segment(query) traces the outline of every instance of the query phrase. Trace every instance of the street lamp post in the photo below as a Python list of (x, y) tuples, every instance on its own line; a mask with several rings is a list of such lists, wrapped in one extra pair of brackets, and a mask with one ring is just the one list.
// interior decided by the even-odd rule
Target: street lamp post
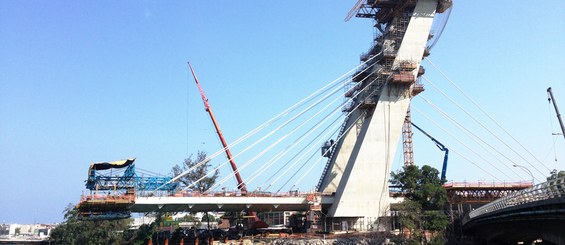
[(518, 167), (523, 169), (528, 172), (531, 176), (532, 180), (532, 185), (535, 184), (534, 180), (535, 180), (533, 175), (531, 171), (527, 168), (521, 165), (515, 164), (514, 163), (513, 167)]

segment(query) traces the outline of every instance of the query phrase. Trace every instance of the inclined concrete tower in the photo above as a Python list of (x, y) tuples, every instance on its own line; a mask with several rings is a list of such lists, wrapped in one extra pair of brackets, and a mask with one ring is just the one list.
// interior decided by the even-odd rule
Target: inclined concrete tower
[(330, 154), (328, 162), (318, 185), (318, 192), (335, 193), (335, 203), (326, 211), (327, 217), (333, 220), (332, 225), (346, 222), (350, 227), (354, 226), (362, 230), (381, 225), (379, 217), (388, 216), (390, 208), (388, 183), (392, 163), (402, 131), (403, 123), (413, 95), (421, 91), (422, 87), (415, 83), (418, 76), (424, 73), (420, 66), (421, 60), (428, 54), (427, 43), (431, 37), (430, 32), (436, 12), (443, 12), (451, 6), (451, 1), (433, 0), (391, 0), (387, 1), (371, 0), (361, 0), (350, 13), (360, 17), (373, 18), (380, 33), (375, 39), (374, 46), (365, 54), (361, 56), (361, 61), (368, 61), (353, 78), (353, 83), (351, 104), (343, 110), (352, 112), (344, 121), (343, 130), (335, 143), (334, 151)]

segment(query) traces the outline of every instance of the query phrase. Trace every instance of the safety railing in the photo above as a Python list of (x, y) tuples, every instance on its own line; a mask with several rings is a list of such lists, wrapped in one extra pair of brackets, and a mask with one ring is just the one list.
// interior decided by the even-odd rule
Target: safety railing
[(202, 192), (189, 190), (187, 191), (178, 191), (173, 193), (167, 192), (137, 192), (136, 195), (138, 197), (244, 197), (242, 198), (249, 197), (306, 197), (310, 195), (315, 194), (322, 196), (332, 196), (332, 193), (312, 192), (300, 192), (296, 191), (284, 192), (277, 192), (277, 193), (262, 191), (249, 191), (244, 193), (240, 191), (217, 191), (201, 193)]
[(492, 212), (507, 208), (532, 202), (551, 199), (561, 197), (565, 197), (565, 176), (561, 176), (536, 185), (530, 188), (515, 192), (483, 206), (469, 213), (469, 218), (471, 219)]

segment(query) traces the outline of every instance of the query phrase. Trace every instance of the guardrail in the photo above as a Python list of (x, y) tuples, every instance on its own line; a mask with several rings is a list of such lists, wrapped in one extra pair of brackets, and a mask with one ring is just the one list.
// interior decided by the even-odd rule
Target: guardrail
[(471, 219), (492, 212), (507, 208), (532, 202), (551, 199), (561, 197), (565, 197), (565, 176), (561, 176), (554, 179), (548, 180), (547, 182), (541, 183), (524, 190), (518, 191), (496, 200), (477, 209), (469, 213), (469, 218)]
[(244, 197), (242, 198), (249, 197), (307, 197), (312, 195), (323, 196), (333, 196), (333, 193), (321, 192), (300, 192), (296, 191), (284, 192), (276, 192), (278, 193), (263, 191), (250, 191), (246, 192), (236, 191), (220, 191), (206, 192), (202, 193), (197, 191), (188, 190), (190, 191), (179, 191), (172, 193), (163, 191), (159, 192), (145, 191), (140, 191), (136, 192), (136, 197)]
[(458, 182), (450, 181), (452, 182), (447, 182), (442, 186), (445, 188), (501, 188), (525, 188), (532, 187), (534, 184), (530, 181), (507, 182), (486, 182), (482, 181), (476, 182)]

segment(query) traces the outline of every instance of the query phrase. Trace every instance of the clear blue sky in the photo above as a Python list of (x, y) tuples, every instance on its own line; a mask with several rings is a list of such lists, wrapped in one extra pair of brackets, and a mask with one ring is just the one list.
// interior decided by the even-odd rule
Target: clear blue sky
[[(365, 19), (353, 19), (347, 23), (342, 20), (356, 1), (284, 1), (280, 2), (182, 1), (163, 3), (156, 1), (0, 1), (0, 167), (0, 222), (61, 222), (64, 207), (79, 200), (90, 163), (137, 157), (137, 167), (165, 174), (189, 154), (201, 150), (215, 153), (220, 147), (185, 62), (191, 61), (204, 87), (228, 141), (236, 139), (358, 64), (360, 54), (369, 48), (373, 34), (372, 21)], [(558, 131), (556, 114), (548, 107), (546, 89), (551, 85), (561, 107), (565, 112), (565, 82), (562, 75), (565, 53), (565, 1), (555, 0), (534, 5), (515, 1), (457, 1), (442, 37), (432, 51), (431, 60), (541, 161), (550, 168), (564, 169), (565, 141), (550, 134)], [(458, 155), (452, 154), (447, 179), (458, 181), (493, 180)], [(478, 128), (429, 84), (423, 95), (486, 139), (492, 138)], [(415, 151), (417, 164), (430, 164), (438, 168), (443, 154), (430, 142), (415, 132)], [(423, 62), (429, 79), (468, 108), (471, 113), (483, 117), (427, 63)], [(414, 112), (414, 120), (445, 144), (462, 153), (466, 151), (421, 114)], [(414, 106), (449, 127), (448, 123), (421, 99), (415, 97)], [(512, 181), (530, 178), (526, 173), (502, 180)], [(527, 165), (510, 151), (507, 156), (521, 164)], [(501, 143), (491, 140), (492, 144), (502, 149)], [(488, 171), (491, 165), (478, 163)], [(397, 170), (401, 163), (398, 159), (393, 168)], [(538, 179), (544, 177), (532, 169)]]

